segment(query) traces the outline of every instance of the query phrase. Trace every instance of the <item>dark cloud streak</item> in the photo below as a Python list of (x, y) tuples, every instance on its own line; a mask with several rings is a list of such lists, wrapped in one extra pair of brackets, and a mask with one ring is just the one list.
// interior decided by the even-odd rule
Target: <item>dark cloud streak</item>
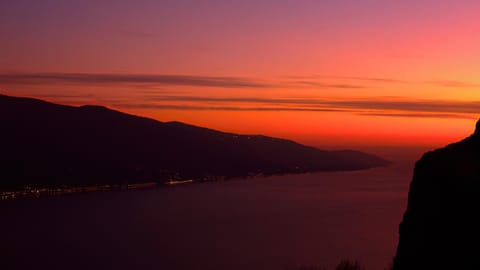
[(265, 88), (272, 85), (246, 78), (236, 77), (221, 77), (178, 75), (155, 75), (133, 74), (99, 74), (77, 73), (33, 73), (31, 74), (0, 74), (0, 83), (9, 84), (48, 84), (63, 83), (86, 84), (140, 84), (173, 85), (194, 86), (215, 87), (238, 88)]
[(213, 97), (191, 96), (157, 96), (152, 99), (162, 101), (197, 102), (207, 102), (220, 103), (224, 102), (233, 103), (258, 103), (270, 105), (312, 106), (315, 107), (334, 107), (356, 109), (390, 110), (420, 112), (438, 112), (475, 113), (480, 113), (480, 101), (457, 101), (435, 100), (421, 100), (397, 98), (391, 98), (380, 97), (369, 99), (318, 99), (296, 98), (268, 98), (246, 97)]
[(475, 87), (479, 88), (480, 86), (480, 84), (472, 83), (463, 81), (447, 80), (441, 80), (437, 81), (432, 81), (426, 82), (424, 83), (436, 85), (443, 87), (458, 88), (475, 88)]
[[(320, 75), (312, 76), (285, 76), (288, 80), (284, 81), (268, 82), (252, 78), (236, 77), (182, 75), (160, 74), (112, 74), (90, 73), (5, 73), (0, 75), (0, 83), (7, 84), (27, 85), (44, 84), (52, 85), (61, 83), (66, 84), (89, 85), (107, 85), (124, 84), (136, 87), (167, 86), (187, 86), (210, 87), (237, 88), (280, 88), (305, 87), (323, 89), (364, 89), (370, 87), (365, 85), (344, 82), (345, 80), (352, 81), (359, 81), (375, 83), (404, 84), (425, 84), (453, 88), (471, 88), (480, 87), (480, 84), (462, 81), (450, 80), (411, 81), (388, 78), (374, 77), (334, 76), (324, 76)], [(338, 82), (330, 82), (318, 81), (324, 79), (333, 79)]]
[(313, 75), (311, 76), (285, 76), (285, 78), (294, 79), (301, 81), (302, 80), (306, 83), (313, 85), (315, 85), (316, 81), (320, 79), (332, 79), (339, 80), (358, 81), (378, 83), (393, 84), (417, 84), (430, 85), (442, 87), (455, 88), (480, 88), (480, 84), (465, 81), (453, 80), (432, 80), (426, 81), (405, 80), (389, 78), (375, 77), (348, 76), (321, 75)]
[(322, 112), (348, 112), (348, 110), (337, 109), (333, 108), (312, 108), (290, 107), (248, 107), (226, 106), (208, 106), (182, 105), (160, 104), (137, 104), (121, 103), (112, 104), (114, 107), (132, 109), (147, 109), (170, 110), (187, 110), (210, 111), (299, 111)]
[(359, 115), (373, 116), (388, 117), (401, 117), (422, 118), (445, 118), (464, 119), (478, 119), (474, 115), (466, 114), (444, 113), (356, 113)]
[(138, 87), (167, 86), (186, 86), (209, 87), (236, 88), (278, 88), (307, 87), (323, 89), (361, 89), (366, 87), (361, 85), (342, 83), (325, 83), (316, 81), (302, 80), (295, 80), (272, 82), (268, 82), (256, 79), (240, 77), (199, 76), (187, 75), (181, 75), (159, 74), (155, 75), (143, 74), (109, 74), (87, 73), (24, 73), (20, 74), (0, 74), (0, 83), (5, 84), (27, 85), (44, 84), (50, 85), (61, 84), (92, 85), (114, 85), (121, 84), (129, 86)]
[[(179, 110), (202, 110), (257, 111), (325, 111), (348, 112), (364, 115), (400, 117), (425, 117), (448, 118), (472, 118), (480, 112), (480, 101), (457, 101), (435, 100), (423, 100), (407, 99), (387, 97), (380, 97), (373, 99), (342, 99), (338, 100), (326, 99), (286, 98), (231, 97), (175, 96), (157, 96), (147, 98), (154, 103), (140, 104), (134, 105), (137, 107)], [(163, 103), (169, 103), (170, 105), (166, 105)], [(171, 105), (172, 102), (177, 104)]]

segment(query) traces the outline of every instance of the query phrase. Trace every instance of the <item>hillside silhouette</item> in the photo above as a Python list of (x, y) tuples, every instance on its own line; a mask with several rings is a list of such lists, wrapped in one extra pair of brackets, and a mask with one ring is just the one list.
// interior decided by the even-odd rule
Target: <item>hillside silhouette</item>
[(59, 105), (35, 99), (0, 95), (0, 120), (2, 127), (0, 135), (0, 161), (2, 165), (0, 172), (0, 189), (18, 189), (25, 185), (50, 186), (68, 185), (117, 184), (153, 181), (161, 182), (173, 179), (190, 179), (211, 180), (261, 174), (274, 174), (297, 173), (315, 171), (332, 171), (357, 170), (387, 165), (388, 162), (376, 156), (356, 151), (324, 151), (286, 140), (256, 135), (241, 135), (226, 133), (176, 122), (160, 122), (155, 120), (123, 113), (100, 106), (84, 106), (78, 107)]
[(480, 207), (480, 120), (474, 134), (463, 140), (432, 152), (426, 153), (416, 164), (413, 178), (410, 189), (407, 209), (400, 227), (400, 239), (394, 264), (394, 270), (439, 269), (480, 269), (479, 249), (480, 241), (480, 220), (478, 215)]

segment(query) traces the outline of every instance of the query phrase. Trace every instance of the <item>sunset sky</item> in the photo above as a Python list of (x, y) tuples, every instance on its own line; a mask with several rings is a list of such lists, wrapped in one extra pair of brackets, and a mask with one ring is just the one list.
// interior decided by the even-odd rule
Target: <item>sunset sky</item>
[(96, 104), (165, 121), (174, 120), (230, 132), (268, 135), (293, 139), (303, 143), (325, 148), (356, 146), (399, 146), (440, 145), (455, 141), (470, 134), (480, 113), (480, 1), (468, 0), (258, 0), (254, 1), (160, 0), (115, 1), (5, 0), (0, 2), (0, 94), (34, 97), (70, 105)]

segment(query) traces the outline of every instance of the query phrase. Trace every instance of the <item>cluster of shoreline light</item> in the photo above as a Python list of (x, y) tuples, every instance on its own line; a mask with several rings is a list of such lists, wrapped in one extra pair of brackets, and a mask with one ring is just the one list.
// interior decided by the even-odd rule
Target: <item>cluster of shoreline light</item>
[[(130, 190), (151, 188), (163, 185), (166, 186), (172, 186), (195, 183), (198, 182), (218, 182), (227, 180), (227, 178), (222, 176), (208, 176), (197, 179), (179, 179), (179, 178), (168, 180), (162, 183), (150, 182), (130, 184), (102, 185), (96, 185), (77, 187), (70, 187), (66, 186), (50, 188), (44, 187), (40, 188), (27, 185), (21, 190), (11, 191), (0, 191), (0, 201), (10, 200), (24, 198), (37, 198), (47, 196), (54, 196), (80, 193), (95, 192), (121, 190)], [(249, 177), (263, 176), (263, 174), (258, 174), (254, 176), (253, 175)]]
[(68, 187), (46, 188), (34, 188), (26, 185), (23, 190), (13, 191), (6, 191), (0, 192), (0, 201), (4, 201), (9, 200), (23, 198), (37, 198), (45, 196), (54, 196), (72, 194), (78, 193), (95, 192), (109, 191), (118, 190), (141, 189), (150, 188), (157, 186), (157, 183), (153, 182), (146, 182), (148, 183), (143, 183), (123, 185), (97, 185), (78, 187)]

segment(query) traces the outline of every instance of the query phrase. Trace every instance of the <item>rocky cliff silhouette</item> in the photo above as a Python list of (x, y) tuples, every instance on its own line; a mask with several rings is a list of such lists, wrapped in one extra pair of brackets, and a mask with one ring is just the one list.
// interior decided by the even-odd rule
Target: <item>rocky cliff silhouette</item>
[(287, 140), (255, 135), (241, 135), (226, 133), (175, 122), (161, 122), (146, 118), (130, 115), (98, 106), (85, 106), (77, 107), (58, 105), (35, 99), (13, 97), (0, 95), (0, 189), (10, 189), (21, 188), (26, 184), (51, 186), (66, 185), (116, 184), (153, 181), (160, 182), (172, 179), (209, 179), (266, 174), (297, 173), (311, 171), (356, 170), (385, 165), (389, 163), (376, 156), (354, 151), (323, 151)]
[(400, 238), (393, 270), (440, 269), (456, 269), (460, 270), (473, 269), (480, 269), (480, 120), (474, 134), (460, 142), (452, 144), (442, 149), (427, 153), (416, 163), (414, 174), (409, 193), (408, 206), (399, 230)]

